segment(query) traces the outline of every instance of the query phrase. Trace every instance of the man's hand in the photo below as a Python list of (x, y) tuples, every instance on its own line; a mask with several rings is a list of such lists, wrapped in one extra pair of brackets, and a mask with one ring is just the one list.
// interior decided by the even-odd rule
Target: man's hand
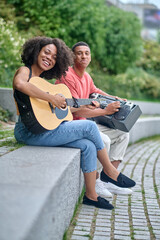
[(118, 101), (114, 102), (113, 102), (107, 105), (108, 106), (104, 109), (106, 113), (103, 115), (110, 115), (114, 114), (114, 113), (119, 111), (120, 106), (120, 102)]
[(92, 105), (89, 105), (94, 108), (92, 109), (99, 108), (100, 107), (100, 103), (97, 101), (92, 101)]
[(123, 99), (117, 96), (115, 96), (115, 99), (122, 101), (127, 101), (127, 99)]
[(81, 106), (81, 108), (88, 108), (92, 110), (93, 110), (100, 107), (100, 103), (96, 101), (94, 101), (93, 99), (92, 104)]

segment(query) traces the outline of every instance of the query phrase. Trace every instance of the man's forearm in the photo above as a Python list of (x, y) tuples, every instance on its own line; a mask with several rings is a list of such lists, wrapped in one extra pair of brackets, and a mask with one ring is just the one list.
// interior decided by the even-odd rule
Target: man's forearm
[(84, 108), (86, 109), (80, 109), (75, 112), (74, 111), (74, 116), (77, 117), (91, 118), (94, 117), (106, 115), (106, 111), (104, 109), (98, 108), (92, 110), (90, 109)]
[(101, 94), (105, 96), (109, 96), (110, 97), (115, 98), (116, 96), (111, 95), (102, 91), (101, 90)]

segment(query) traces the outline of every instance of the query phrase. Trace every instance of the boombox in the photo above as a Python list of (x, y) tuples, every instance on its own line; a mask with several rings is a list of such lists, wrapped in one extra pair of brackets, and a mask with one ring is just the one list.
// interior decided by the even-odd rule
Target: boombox
[(137, 120), (142, 113), (142, 112), (139, 106), (131, 102), (125, 101), (120, 100), (115, 98), (110, 97), (94, 93), (90, 95), (90, 98), (96, 99), (100, 99), (102, 101), (106, 102), (106, 104), (108, 104), (114, 101), (120, 101), (120, 107), (119, 111), (111, 115), (100, 116), (92, 118), (96, 123), (104, 125), (110, 128), (117, 129), (118, 129), (125, 132), (129, 132), (130, 130)]

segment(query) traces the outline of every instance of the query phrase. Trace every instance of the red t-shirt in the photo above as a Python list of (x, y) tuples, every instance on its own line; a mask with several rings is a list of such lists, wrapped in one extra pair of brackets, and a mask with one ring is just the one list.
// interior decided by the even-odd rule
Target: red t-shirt
[[(79, 77), (76, 73), (72, 67), (69, 67), (68, 71), (66, 72), (66, 76), (61, 78), (60, 80), (56, 80), (55, 84), (63, 83), (63, 84), (67, 85), (70, 90), (71, 93), (73, 97), (78, 99), (79, 98), (84, 98), (88, 99), (90, 94), (93, 93), (101, 93), (102, 91), (94, 85), (93, 81), (90, 75), (89, 75), (86, 71), (82, 77)], [(76, 119), (86, 119), (84, 118), (78, 117), (80, 118), (73, 118)]]

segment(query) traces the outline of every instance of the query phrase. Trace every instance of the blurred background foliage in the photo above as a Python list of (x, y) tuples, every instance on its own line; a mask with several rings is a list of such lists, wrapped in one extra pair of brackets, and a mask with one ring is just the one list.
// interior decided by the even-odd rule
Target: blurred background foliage
[(111, 94), (132, 99), (139, 99), (160, 100), (160, 44), (155, 42), (144, 42), (141, 38), (140, 34), (141, 30), (141, 25), (138, 19), (134, 14), (125, 12), (116, 8), (107, 6), (104, 0), (52, 0), (1, 0), (0, 6), (0, 82), (2, 87), (11, 87), (12, 83), (12, 79), (16, 69), (21, 65), (20, 54), (21, 47), (26, 39), (39, 35), (43, 35), (60, 38), (64, 40), (66, 44), (70, 47), (78, 41), (85, 41), (90, 45), (92, 54), (92, 61), (88, 69), (98, 87)]

